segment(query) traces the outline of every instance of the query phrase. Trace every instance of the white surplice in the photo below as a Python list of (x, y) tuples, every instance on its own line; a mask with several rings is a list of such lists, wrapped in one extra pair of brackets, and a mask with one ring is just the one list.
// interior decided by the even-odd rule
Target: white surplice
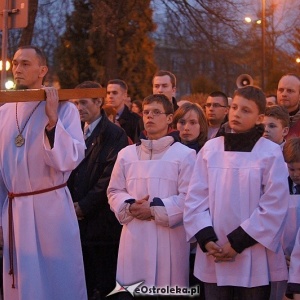
[(293, 283), (298, 285), (298, 292), (300, 289), (300, 228), (299, 228), (295, 241), (295, 242), (291, 257), (289, 272), (289, 283)]
[(141, 199), (149, 194), (149, 201), (158, 196), (162, 201), (166, 210), (168, 221), (168, 226), (162, 226), (159, 219), (149, 221), (136, 219), (132, 217), (124, 221), (119, 249), (117, 272), (117, 281), (124, 285), (145, 281), (143, 285), (150, 287), (181, 286), (188, 286), (189, 254), (189, 245), (186, 241), (186, 237), (183, 225), (183, 207), (190, 177), (195, 160), (195, 151), (177, 142), (173, 144), (173, 139), (167, 136), (155, 141), (142, 140), (142, 145), (138, 146), (134, 145), (122, 149), (119, 154), (113, 170), (108, 190), (109, 203), (116, 216), (119, 220), (124, 201), (128, 199)]
[(249, 287), (268, 285), (270, 281), (279, 281), (287, 279), (287, 269), (280, 241), (284, 226), (288, 205), (289, 194), (287, 180), (288, 175), (287, 170), (280, 147), (274, 143), (264, 138), (258, 140), (251, 152), (224, 151), (224, 137), (220, 137), (208, 141), (201, 150), (198, 155), (185, 204), (184, 221), (189, 241), (195, 241), (194, 235), (204, 228), (212, 226), (218, 238), (217, 243), (221, 246), (228, 242), (227, 235), (240, 226), (249, 235), (259, 243), (247, 248), (235, 257), (234, 261), (215, 263), (214, 258), (203, 253), (199, 246), (197, 248), (194, 275), (205, 282), (216, 283), (221, 286), (227, 285)]
[(283, 249), (285, 254), (286, 255), (290, 256), (294, 247), (296, 237), (298, 230), (300, 227), (300, 195), (293, 194), (289, 196), (289, 205), (286, 222), (282, 238)]
[(38, 195), (14, 198), (12, 203), (13, 215), (14, 245), (13, 249), (15, 281), (16, 289), (11, 288), (12, 282), (12, 276), (8, 275), (9, 269), (8, 224), (8, 204), (7, 193), (12, 192), (16, 194), (36, 191), (56, 186), (66, 182), (70, 173), (84, 157), (85, 144), (83, 139), (78, 112), (73, 104), (66, 102), (59, 105), (59, 117), (55, 131), (54, 146), (52, 150), (44, 130), (48, 120), (45, 113), (45, 102), (41, 103), (29, 120), (22, 134), (25, 139), (24, 145), (20, 147), (15, 146), (15, 138), (19, 133), (17, 129), (16, 116), (21, 130), (29, 116), (38, 102), (30, 102), (26, 103), (18, 103), (17, 117), (15, 103), (3, 105), (0, 109), (0, 205), (4, 238), (4, 298), (11, 300), (81, 300), (87, 299), (78, 223), (76, 217), (72, 200), (69, 191), (66, 187)]

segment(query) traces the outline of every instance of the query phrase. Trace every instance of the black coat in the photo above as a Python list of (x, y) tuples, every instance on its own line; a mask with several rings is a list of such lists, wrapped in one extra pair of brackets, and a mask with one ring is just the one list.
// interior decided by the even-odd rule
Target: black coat
[(118, 120), (120, 126), (124, 129), (126, 133), (134, 143), (138, 142), (139, 140), (140, 133), (142, 132), (143, 128), (143, 123), (142, 119), (138, 114), (131, 112), (127, 106), (125, 105), (123, 111)]
[(73, 202), (78, 202), (81, 209), (85, 215), (84, 219), (79, 221), (80, 232), (83, 245), (118, 243), (121, 230), (121, 226), (110, 209), (106, 193), (113, 167), (117, 157), (118, 152), (123, 148), (128, 145), (128, 139), (124, 130), (108, 120), (103, 110), (101, 110), (102, 118), (90, 136), (86, 141), (87, 148), (85, 153), (85, 157), (76, 169), (73, 170), (68, 181), (68, 186), (72, 196)]

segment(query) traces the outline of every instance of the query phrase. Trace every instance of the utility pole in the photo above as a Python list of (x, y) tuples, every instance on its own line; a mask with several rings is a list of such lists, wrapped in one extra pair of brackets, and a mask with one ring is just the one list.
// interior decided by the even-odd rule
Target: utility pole
[(2, 17), (2, 21), (0, 24), (0, 30), (2, 30), (2, 54), (1, 59), (2, 59), (1, 82), (1, 89), (5, 89), (6, 75), (7, 48), (8, 42), (8, 29), (13, 28), (25, 28), (28, 23), (28, 0), (5, 0), (0, 2), (0, 17)]
[(261, 26), (262, 46), (262, 59), (261, 64), (262, 62), (261, 69), (261, 87), (264, 92), (265, 86), (265, 71), (266, 53), (266, 0), (262, 0), (262, 22)]
[(1, 80), (1, 89), (5, 89), (6, 75), (6, 69), (7, 53), (8, 33), (8, 10), (9, 0), (5, 0), (5, 6), (3, 12), (3, 21), (2, 40), (2, 61)]

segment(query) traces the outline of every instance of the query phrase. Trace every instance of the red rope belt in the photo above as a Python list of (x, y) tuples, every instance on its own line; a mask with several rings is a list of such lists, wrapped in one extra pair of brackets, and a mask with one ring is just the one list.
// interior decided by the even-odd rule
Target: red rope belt
[(9, 238), (9, 260), (10, 266), (9, 275), (12, 275), (12, 280), (13, 280), (12, 284), (12, 288), (15, 288), (15, 283), (13, 265), (13, 217), (12, 204), (12, 200), (17, 197), (29, 196), (34, 195), (45, 193), (62, 188), (68, 185), (66, 184), (68, 183), (63, 183), (63, 184), (55, 186), (50, 188), (34, 191), (33, 192), (19, 193), (15, 194), (11, 192), (8, 193), (8, 197), (9, 203), (8, 208)]

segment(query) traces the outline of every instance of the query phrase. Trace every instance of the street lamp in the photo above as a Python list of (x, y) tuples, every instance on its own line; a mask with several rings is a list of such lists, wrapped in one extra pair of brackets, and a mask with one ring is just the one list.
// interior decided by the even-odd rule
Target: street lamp
[(5, 83), (5, 88), (9, 90), (9, 89), (13, 89), (14, 87), (14, 82), (11, 80), (7, 80)]
[(266, 53), (265, 49), (266, 35), (266, 1), (264, 0), (262, 0), (262, 20), (261, 24), (262, 40), (262, 57), (261, 76), (261, 87), (264, 92), (265, 84), (265, 67)]
[[(10, 69), (11, 65), (11, 64), (7, 59), (5, 65), (1, 59), (0, 61), (0, 65), (1, 81), (1, 88), (4, 89), (12, 89), (14, 85), (15, 84), (10, 80), (6, 81), (6, 72)], [(5, 73), (4, 80), (2, 77), (4, 71)], [(10, 85), (12, 85), (13, 83), (13, 86)], [(12, 84), (10, 83), (12, 82)]]
[(300, 62), (300, 57), (297, 57), (296, 59), (296, 63), (299, 64)]
[[(251, 23), (252, 21), (251, 17), (245, 17), (245, 19), (244, 19), (246, 23)], [(254, 22), (259, 25), (263, 22), (259, 19)]]
[[(266, 1), (264, 0), (262, 0), (262, 18), (255, 21), (256, 24), (261, 25), (261, 87), (263, 91), (265, 88), (265, 72), (266, 52)], [(252, 19), (249, 17), (245, 17), (245, 22), (250, 23), (252, 22)]]
[[(10, 68), (10, 63), (7, 59), (5, 66), (5, 70), (8, 71)], [(0, 71), (2, 71), (3, 67), (3, 63), (1, 59), (0, 61)]]

